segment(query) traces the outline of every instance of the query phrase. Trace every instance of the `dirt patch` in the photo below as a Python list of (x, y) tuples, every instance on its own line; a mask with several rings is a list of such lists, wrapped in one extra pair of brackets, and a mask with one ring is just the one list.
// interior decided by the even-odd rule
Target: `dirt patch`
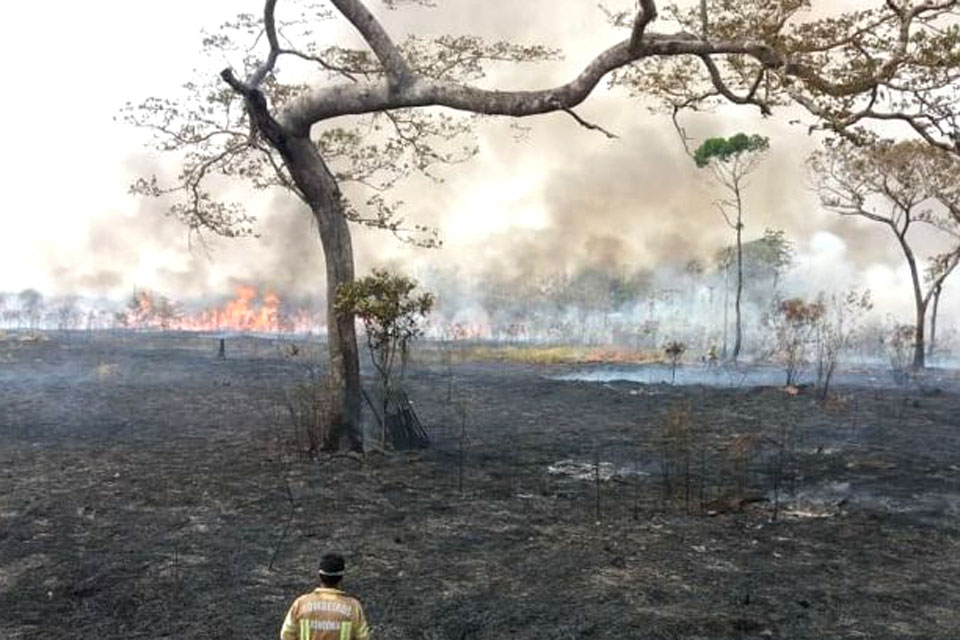
[[(291, 599), (311, 587), (316, 560), (327, 548), (343, 551), (350, 562), (348, 588), (364, 601), (378, 638), (955, 638), (960, 624), (960, 400), (956, 393), (849, 387), (840, 389), (842, 401), (821, 405), (809, 393), (787, 394), (777, 388), (721, 388), (560, 381), (564, 367), (485, 363), (421, 366), (410, 373), (410, 394), (436, 445), (428, 451), (364, 459), (295, 460), (278, 444), (283, 426), (274, 408), (282, 388), (301, 380), (302, 367), (273, 340), (230, 339), (225, 360), (216, 358), (216, 340), (197, 336), (98, 335), (0, 343), (0, 637), (16, 639), (70, 632), (77, 637), (274, 637)], [(459, 489), (461, 416), (467, 416), (462, 493)]]

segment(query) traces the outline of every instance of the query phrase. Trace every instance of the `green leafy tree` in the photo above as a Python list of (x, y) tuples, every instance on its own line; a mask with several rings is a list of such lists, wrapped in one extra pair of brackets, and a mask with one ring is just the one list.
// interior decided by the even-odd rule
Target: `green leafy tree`
[[(430, 292), (413, 294), (418, 285), (415, 279), (375, 268), (371, 275), (343, 284), (338, 290), (335, 305), (338, 311), (351, 314), (360, 319), (364, 327), (367, 344), (372, 363), (379, 377), (382, 394), (382, 417), (386, 419), (389, 398), (398, 378), (402, 380), (410, 341), (422, 334), (422, 321), (434, 306), (435, 298)], [(360, 442), (353, 440), (352, 445), (356, 449)], [(331, 447), (337, 443), (328, 443)]]
[(711, 138), (703, 142), (691, 155), (699, 168), (710, 168), (715, 179), (728, 193), (728, 197), (718, 200), (716, 205), (727, 225), (735, 231), (736, 263), (735, 318), (735, 339), (731, 359), (736, 362), (742, 347), (742, 313), (741, 308), (743, 289), (743, 249), (742, 234), (743, 230), (744, 190), (748, 185), (747, 178), (758, 166), (762, 154), (769, 149), (769, 142), (767, 138), (757, 135), (748, 135), (739, 133), (729, 138)]
[[(183, 169), (171, 183), (147, 175), (133, 185), (134, 192), (170, 200), (170, 211), (196, 232), (207, 230), (224, 236), (253, 235), (255, 219), (240, 203), (223, 201), (213, 192), (228, 179), (239, 179), (259, 189), (281, 188), (296, 197), (316, 222), (325, 259), (329, 356), (338, 396), (335, 428), (358, 430), (361, 401), (358, 352), (353, 316), (334, 307), (337, 288), (355, 278), (350, 223), (371, 224), (413, 241), (437, 242), (421, 225), (404, 223), (386, 190), (412, 172), (430, 173), (433, 166), (470, 158), (476, 146), (456, 143), (468, 130), (469, 120), (449, 115), (454, 111), (493, 116), (525, 117), (561, 111), (588, 129), (605, 131), (573, 112), (606, 77), (635, 94), (660, 96), (674, 111), (720, 102), (758, 106), (765, 114), (782, 105), (800, 106), (819, 127), (854, 137), (871, 121), (901, 119), (934, 144), (957, 149), (956, 71), (960, 63), (960, 35), (950, 21), (957, 17), (960, 0), (906, 3), (902, 0), (871, 0), (868, 7), (821, 19), (804, 14), (808, 0), (702, 0), (691, 10), (668, 7), (663, 21), (656, 0), (642, 0), (610, 13), (611, 23), (625, 29), (566, 82), (546, 89), (508, 91), (479, 86), (489, 65), (555, 59), (559, 52), (541, 46), (494, 42), (468, 35), (412, 36), (397, 42), (383, 13), (374, 14), (369, 7), (430, 6), (431, 0), (336, 0), (300, 7), (292, 0), (264, 0), (260, 14), (242, 13), (202, 40), (212, 60), (233, 59), (219, 75), (185, 83), (181, 97), (148, 98), (124, 111), (127, 121), (155, 132), (157, 149), (175, 154)], [(363, 47), (322, 39), (331, 31), (317, 26), (338, 17), (353, 26)], [(510, 3), (491, 8), (510, 18)], [(556, 10), (549, 19), (563, 20), (563, 10)], [(312, 68), (315, 74), (304, 79), (304, 66)]]
[(749, 136), (743, 133), (739, 133), (729, 138), (716, 137), (708, 139), (696, 149), (693, 156), (698, 168), (717, 167), (716, 162), (720, 162), (719, 167), (730, 167), (730, 171), (725, 171), (724, 176), (733, 171), (732, 167), (738, 162), (748, 162), (744, 158), (748, 159), (758, 152), (765, 151), (769, 148), (769, 142), (767, 138), (755, 134)]

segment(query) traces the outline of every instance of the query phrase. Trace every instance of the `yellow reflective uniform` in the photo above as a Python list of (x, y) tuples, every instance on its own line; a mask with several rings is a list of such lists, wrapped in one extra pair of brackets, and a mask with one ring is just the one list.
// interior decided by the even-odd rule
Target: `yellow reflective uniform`
[(281, 630), (281, 640), (369, 640), (370, 631), (361, 606), (358, 600), (347, 595), (338, 589), (321, 587), (296, 599), (288, 611)]

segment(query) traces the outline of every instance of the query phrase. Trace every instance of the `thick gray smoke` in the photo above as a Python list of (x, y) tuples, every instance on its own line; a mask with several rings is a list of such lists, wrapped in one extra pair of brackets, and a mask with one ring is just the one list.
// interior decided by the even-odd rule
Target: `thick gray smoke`
[[(473, 307), (491, 286), (521, 290), (530, 283), (598, 271), (628, 279), (638, 273), (651, 273), (661, 283), (696, 258), (710, 266), (716, 251), (732, 242), (733, 235), (711, 203), (723, 193), (686, 156), (668, 117), (648, 111), (650, 104), (602, 88), (576, 111), (619, 135), (615, 141), (581, 127), (565, 113), (524, 120), (529, 132), (519, 143), (511, 123), (498, 118), (479, 122), (475, 134), (481, 153), (470, 162), (441, 169), (444, 183), (415, 178), (398, 187), (392, 196), (405, 202), (404, 217), (439, 228), (446, 245), (440, 250), (424, 250), (404, 245), (385, 232), (357, 229), (354, 240), (359, 273), (384, 263), (416, 274), (457, 273), (461, 283), (444, 284), (443, 296)], [(69, 251), (49, 250), (43, 259), (48, 271), (37, 285), (53, 294), (79, 293), (124, 299), (134, 287), (148, 287), (182, 300), (230, 296), (235, 284), (249, 284), (297, 299), (319, 298), (324, 288), (323, 262), (313, 221), (300, 204), (283, 195), (254, 194), (233, 188), (223, 196), (244, 201), (259, 218), (260, 239), (188, 241), (186, 228), (166, 215), (162, 202), (139, 199), (126, 213), (109, 209), (86, 225), (85, 237)], [(798, 248), (798, 266), (782, 283), (794, 293), (809, 295), (826, 288), (857, 284), (883, 286), (877, 305), (902, 315), (909, 308), (909, 289), (904, 288), (901, 256), (882, 228), (822, 212), (805, 176), (804, 157), (817, 143), (802, 128), (785, 124), (793, 115), (784, 111), (773, 119), (761, 119), (754, 111), (733, 108), (686, 118), (684, 124), (695, 143), (707, 137), (746, 131), (770, 136), (772, 147), (746, 194), (745, 240), (759, 238), (767, 227), (782, 229)], [(565, 57), (555, 62), (520, 66), (498, 65), (482, 83), (489, 87), (537, 88), (569, 80), (597, 51), (623, 35), (608, 26), (603, 15), (592, 3), (566, 3), (560, 19), (542, 20), (543, 14), (560, 15), (553, 2), (484, 2), (449, 0), (437, 8), (383, 13), (393, 34), (467, 33), (563, 48)], [(170, 161), (139, 153), (127, 159), (127, 182), (140, 175), (172, 176), (177, 169)], [(943, 312), (957, 316), (958, 307), (945, 295)]]

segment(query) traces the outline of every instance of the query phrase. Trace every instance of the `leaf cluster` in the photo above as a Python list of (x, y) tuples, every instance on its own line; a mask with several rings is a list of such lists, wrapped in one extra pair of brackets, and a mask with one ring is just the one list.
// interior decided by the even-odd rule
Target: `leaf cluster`
[[(147, 99), (137, 104), (128, 103), (122, 112), (123, 121), (154, 134), (154, 146), (161, 151), (180, 154), (182, 171), (168, 183), (154, 176), (140, 177), (131, 187), (132, 193), (171, 200), (170, 211), (193, 231), (209, 231), (227, 237), (254, 235), (254, 220), (241, 203), (223, 202), (216, 194), (219, 177), (243, 179), (258, 189), (281, 187), (304, 200), (279, 154), (253, 128), (241, 97), (215, 77), (207, 81), (187, 82), (180, 97)], [(317, 146), (337, 180), (352, 190), (347, 215), (354, 222), (391, 231), (402, 240), (430, 248), (440, 244), (436, 231), (419, 225), (407, 225), (397, 214), (403, 202), (390, 202), (381, 194), (415, 172), (439, 181), (434, 167), (465, 162), (478, 151), (470, 136), (474, 119), (433, 110), (401, 109), (342, 119), (335, 127), (322, 128), (313, 135)], [(381, 81), (387, 73), (370, 49), (319, 45), (315, 28), (335, 15), (329, 6), (303, 1), (289, 1), (275, 21), (278, 59), (314, 67), (329, 78), (353, 83)], [(483, 78), (488, 64), (538, 61), (555, 58), (559, 52), (546, 47), (497, 41), (491, 43), (474, 36), (443, 35), (433, 38), (410, 36), (397, 46), (414, 72), (421, 76), (459, 82)], [(212, 61), (227, 58), (239, 66), (245, 77), (253, 73), (262, 60), (261, 50), (269, 44), (263, 15), (243, 13), (202, 35), (201, 50)], [(259, 87), (275, 112), (312, 89), (300, 81), (291, 82), (278, 66), (264, 77)], [(428, 0), (382, 0), (388, 10), (407, 5), (436, 6)]]
[[(742, 243), (742, 257), (745, 272), (754, 278), (769, 275), (777, 277), (784, 272), (793, 264), (795, 251), (793, 244), (786, 236), (784, 230), (766, 228), (762, 237)], [(731, 267), (736, 261), (737, 250), (735, 245), (728, 245), (716, 253), (715, 260), (716, 266), (719, 271), (723, 271)]]
[[(647, 57), (614, 73), (613, 84), (626, 87), (634, 95), (656, 96), (669, 112), (709, 109), (727, 103), (755, 105), (765, 116), (778, 106), (797, 105), (813, 118), (811, 129), (822, 129), (853, 140), (869, 132), (871, 123), (883, 121), (904, 123), (931, 144), (960, 154), (960, 140), (957, 136), (960, 112), (955, 108), (960, 91), (960, 2), (953, 0), (938, 1), (864, 0), (856, 10), (834, 11), (820, 18), (810, 15), (811, 0), (708, 0), (665, 7), (665, 12), (680, 31), (663, 37), (667, 39), (754, 43), (768, 53), (766, 58), (738, 53)], [(628, 28), (630, 23), (621, 17), (613, 23)]]
[(800, 298), (790, 298), (779, 302), (777, 309), (787, 324), (797, 326), (815, 324), (824, 315), (825, 309), (823, 302), (807, 302)]
[(670, 341), (664, 345), (663, 350), (670, 360), (677, 363), (686, 350), (686, 344), (680, 341)]
[(419, 284), (414, 279), (382, 269), (374, 269), (371, 274), (340, 286), (337, 292), (335, 308), (338, 313), (356, 315), (362, 322), (373, 345), (377, 350), (394, 341), (406, 342), (422, 334), (420, 322), (432, 310), (435, 300), (433, 294), (426, 292), (417, 295), (413, 293)]
[(695, 150), (693, 157), (697, 167), (704, 168), (714, 161), (726, 163), (744, 154), (759, 153), (769, 149), (769, 139), (757, 134), (748, 135), (743, 133), (738, 133), (728, 138), (713, 137), (706, 140)]

